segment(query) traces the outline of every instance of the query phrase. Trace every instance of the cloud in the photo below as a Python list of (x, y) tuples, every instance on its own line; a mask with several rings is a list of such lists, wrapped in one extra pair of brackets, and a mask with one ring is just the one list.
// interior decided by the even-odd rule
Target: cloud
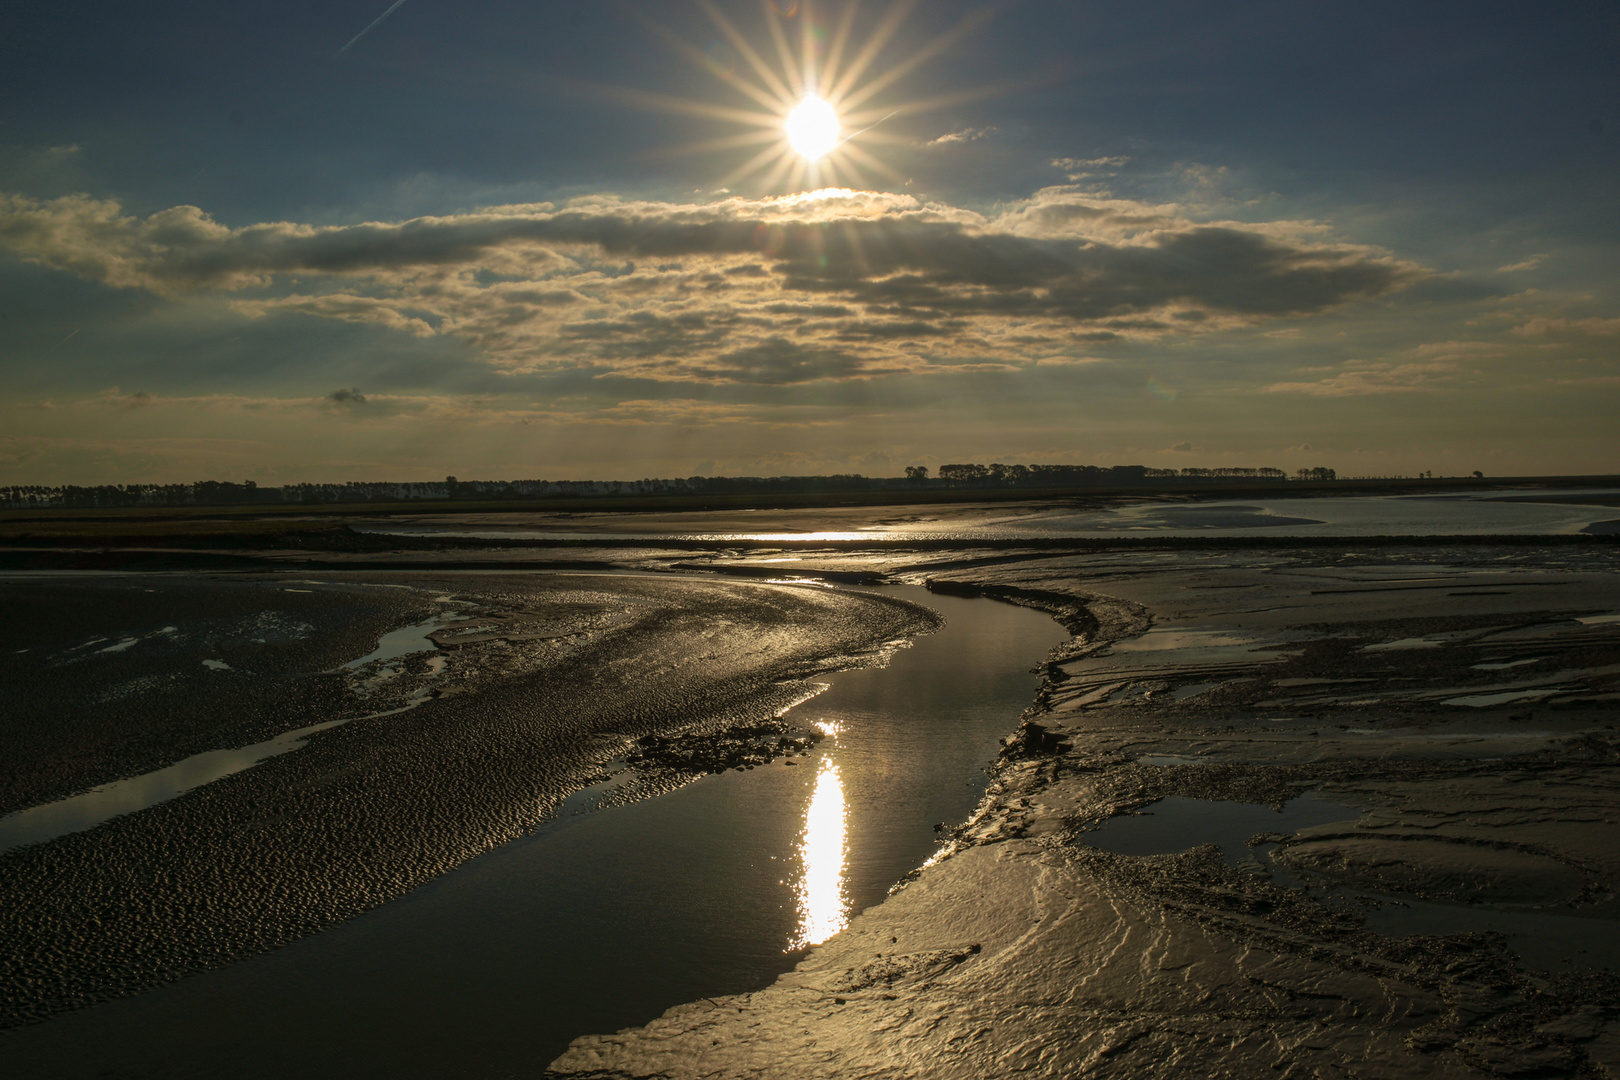
[(1330, 377), (1312, 381), (1275, 383), (1262, 388), (1263, 392), (1325, 397), (1346, 397), (1393, 394), (1432, 390), (1453, 379), (1462, 372), (1461, 364), (1448, 360), (1390, 362), (1350, 361), (1344, 370)]
[(1189, 441), (1183, 441), (1168, 448), (1171, 452), (1184, 453), (1196, 452), (1199, 448)]
[(317, 296), (295, 295), (266, 300), (240, 300), (231, 302), (230, 308), (255, 319), (274, 312), (298, 312), (351, 322), (376, 324), (424, 337), (435, 335), (434, 326), (390, 300), (342, 293)]
[(222, 418), (226, 424), (239, 424), (253, 418), (275, 422), (278, 417), (303, 426), (313, 412), (347, 412), (377, 421), (405, 418), (413, 421), (496, 424), (589, 420), (597, 414), (582, 408), (569, 411), (516, 399), (495, 399), (488, 395), (416, 394), (368, 394), (355, 387), (340, 388), (322, 396), (254, 396), (224, 393), (181, 396), (160, 396), (145, 392), (126, 394), (114, 386), (95, 396), (64, 402), (16, 403), (16, 407), (51, 413), (96, 410), (104, 412), (110, 407), (123, 412), (160, 411), (166, 414), (160, 423), (204, 416)]
[(1620, 318), (1585, 318), (1581, 319), (1537, 317), (1511, 330), (1513, 334), (1522, 336), (1569, 335), (1594, 336), (1609, 336), (1620, 335)]
[(501, 206), (455, 215), (333, 226), (272, 222), (227, 228), (196, 207), (180, 206), (139, 218), (110, 201), (78, 196), (43, 201), (0, 194), (0, 245), (29, 261), (115, 287), (141, 289), (182, 302), (223, 295), (229, 307), (248, 317), (295, 316), (360, 323), (423, 338), (445, 336), (472, 342), (491, 365), (509, 372), (546, 371), (703, 383), (793, 385), (978, 365), (1021, 366), (1117, 341), (1209, 334), (1325, 312), (1358, 300), (1385, 296), (1427, 276), (1422, 268), (1370, 247), (1332, 241), (1318, 222), (1196, 222), (1176, 206), (1092, 197), (1072, 187), (1052, 187), (989, 215), (905, 195), (837, 189), (771, 199), (730, 198), (691, 204), (590, 197), (566, 203)]
[(1295, 369), (1301, 373), (1330, 373), (1319, 379), (1273, 383), (1261, 388), (1263, 392), (1328, 397), (1342, 397), (1396, 394), (1436, 390), (1472, 378), (1483, 368), (1513, 356), (1513, 346), (1499, 342), (1475, 340), (1448, 340), (1419, 344), (1402, 351), (1394, 357), (1378, 360), (1354, 359), (1339, 367), (1310, 367)]
[(709, 427), (724, 424), (747, 424), (774, 427), (803, 427), (834, 422), (828, 420), (816, 421), (792, 415), (806, 410), (793, 408), (762, 411), (756, 406), (689, 399), (673, 398), (669, 399), (640, 399), (624, 401), (597, 411), (589, 417), (589, 422), (595, 424), (637, 426), (674, 425), (684, 427)]
[(1112, 174), (1132, 160), (1129, 156), (1108, 156), (1085, 159), (1071, 158), (1058, 158), (1051, 161), (1051, 166), (1065, 172), (1068, 180), (1073, 181), (1095, 176), (1100, 172), (1108, 174)]
[(110, 406), (121, 409), (147, 409), (159, 404), (159, 399), (150, 393), (143, 391), (126, 394), (118, 387), (111, 387), (100, 394), (94, 403), (105, 406)]
[(942, 135), (925, 143), (925, 146), (934, 147), (978, 141), (996, 133), (998, 129), (993, 125), (980, 128), (967, 128)]
[(1548, 256), (1544, 253), (1534, 255), (1520, 262), (1502, 266), (1496, 270), (1500, 273), (1505, 273), (1530, 270), (1538, 267)]

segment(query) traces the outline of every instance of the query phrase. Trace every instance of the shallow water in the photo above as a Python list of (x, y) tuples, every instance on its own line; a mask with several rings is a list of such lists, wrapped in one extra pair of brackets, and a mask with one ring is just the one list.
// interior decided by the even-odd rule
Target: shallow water
[(1558, 913), (1507, 910), (1480, 905), (1441, 904), (1347, 889), (1340, 894), (1351, 898), (1368, 897), (1378, 902), (1373, 905), (1358, 904), (1356, 909), (1365, 914), (1369, 928), (1388, 936), (1459, 934), (1473, 932), (1503, 933), (1511, 950), (1531, 969), (1556, 972), (1568, 968), (1595, 968), (1620, 971), (1620, 934), (1614, 934), (1611, 919)]
[[(1094, 655), (1121, 666), (1133, 665), (1158, 666), (1170, 660), (1179, 665), (1211, 665), (1231, 663), (1251, 663), (1280, 658), (1289, 646), (1283, 642), (1269, 641), (1220, 629), (1178, 628), (1156, 628), (1137, 637), (1116, 642)], [(1173, 653), (1173, 657), (1161, 655), (1144, 655)]]
[[(948, 625), (896, 653), (887, 667), (835, 673), (828, 691), (792, 709), (789, 718), (837, 731), (805, 758), (700, 780), (665, 796), (598, 812), (567, 815), (374, 911), (272, 953), (137, 997), (56, 1019), (23, 1034), (31, 1045), (46, 1045), (63, 1076), (87, 1076), (136, 1061), (162, 1065), (130, 1076), (499, 1076), (536, 1074), (575, 1037), (647, 1022), (673, 1004), (761, 988), (798, 960), (797, 944), (833, 931), (935, 851), (934, 823), (965, 820), (984, 791), (987, 766), (1038, 687), (1028, 668), (1067, 636), (1049, 616), (996, 601), (933, 596), (914, 586), (884, 589), (944, 612)], [(589, 804), (586, 792), (568, 806)]]
[[(867, 520), (848, 520), (846, 528), (828, 530), (824, 511), (777, 511), (770, 514), (771, 527), (753, 531), (739, 530), (735, 515), (718, 527), (710, 514), (626, 515), (621, 529), (607, 515), (536, 516), (528, 522), (503, 521), (499, 528), (466, 523), (445, 526), (352, 524), (359, 530), (395, 535), (454, 535), (493, 539), (534, 539), (563, 534), (579, 540), (729, 539), (771, 542), (797, 540), (851, 541), (913, 538), (957, 540), (1229, 535), (1233, 536), (1528, 535), (1575, 533), (1620, 515), (1615, 506), (1510, 501), (1523, 492), (1502, 491), (1438, 495), (1278, 497), (1240, 500), (1177, 501), (1142, 497), (1078, 511), (1064, 504), (987, 510), (983, 506), (941, 507), (934, 505), (873, 508)], [(1570, 495), (1617, 495), (1607, 489), (1564, 493)], [(580, 517), (602, 524), (600, 528), (581, 527)], [(904, 520), (892, 520), (892, 515), (907, 510)]]
[[(1328, 801), (1309, 791), (1288, 802), (1281, 811), (1258, 804), (1170, 796), (1154, 802), (1137, 813), (1109, 818), (1101, 827), (1083, 837), (1086, 843), (1103, 850), (1133, 856), (1168, 854), (1184, 851), (1207, 842), (1219, 845), (1228, 860), (1234, 863), (1257, 858), (1246, 841), (1255, 835), (1268, 832), (1290, 834), (1305, 828), (1359, 818), (1360, 810)], [(1181, 765), (1189, 762), (1167, 757), (1159, 763)]]

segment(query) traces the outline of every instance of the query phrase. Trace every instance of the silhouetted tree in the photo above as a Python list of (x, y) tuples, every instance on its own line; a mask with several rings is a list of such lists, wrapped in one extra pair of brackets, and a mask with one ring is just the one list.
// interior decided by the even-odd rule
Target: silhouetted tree
[(988, 476), (988, 470), (981, 464), (949, 464), (941, 465), (939, 469), (939, 478), (953, 486), (964, 486), (982, 481)]

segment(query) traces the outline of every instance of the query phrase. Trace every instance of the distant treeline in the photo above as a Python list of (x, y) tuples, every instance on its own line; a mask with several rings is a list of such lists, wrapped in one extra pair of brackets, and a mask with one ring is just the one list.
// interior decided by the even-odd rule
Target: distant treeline
[[(1164, 469), (1140, 466), (1103, 467), (1066, 465), (1011, 465), (994, 463), (987, 466), (978, 464), (945, 464), (938, 469), (938, 480), (950, 487), (1078, 487), (1135, 485), (1149, 481), (1177, 480), (1286, 481), (1289, 475), (1282, 469), (1242, 467)], [(1335, 469), (1319, 468), (1297, 470), (1295, 478), (1299, 480), (1324, 481), (1336, 479)], [(927, 481), (927, 467), (907, 467), (907, 477), (915, 481)]]
[[(461, 499), (485, 500), (646, 496), (686, 496), (911, 490), (921, 488), (1078, 488), (1151, 486), (1173, 482), (1284, 482), (1289, 475), (1276, 468), (1158, 469), (1142, 466), (1009, 465), (943, 464), (932, 479), (926, 466), (909, 466), (903, 478), (871, 478), (856, 474), (768, 477), (695, 477), (628, 481), (460, 480), (454, 477), (428, 482), (357, 482), (260, 487), (254, 482), (202, 481), (190, 484), (64, 485), (0, 486), (0, 506), (7, 509), (206, 506), (219, 505), (355, 503)], [(1294, 479), (1313, 481), (1335, 480), (1332, 468), (1298, 469)]]

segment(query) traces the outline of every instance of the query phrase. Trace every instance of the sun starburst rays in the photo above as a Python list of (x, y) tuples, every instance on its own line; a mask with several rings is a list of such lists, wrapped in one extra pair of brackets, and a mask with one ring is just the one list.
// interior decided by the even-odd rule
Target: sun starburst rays
[(750, 39), (713, 0), (695, 0), (723, 40), (704, 51), (668, 29), (647, 21), (648, 28), (680, 55), (718, 80), (748, 104), (723, 104), (622, 88), (597, 87), (602, 94), (632, 106), (742, 125), (752, 130), (655, 150), (658, 156), (745, 151), (763, 145), (719, 179), (722, 188), (741, 183), (772, 193), (823, 186), (867, 186), (869, 173), (903, 184), (904, 175), (854, 140), (873, 146), (906, 146), (916, 142), (878, 129), (889, 120), (965, 99), (962, 90), (933, 98), (879, 104), (879, 99), (923, 64), (939, 56), (982, 20), (973, 16), (915, 50), (891, 61), (884, 57), (918, 0), (895, 0), (863, 31), (858, 0), (850, 0), (831, 21), (823, 20), (815, 4), (761, 0), (767, 45)]

